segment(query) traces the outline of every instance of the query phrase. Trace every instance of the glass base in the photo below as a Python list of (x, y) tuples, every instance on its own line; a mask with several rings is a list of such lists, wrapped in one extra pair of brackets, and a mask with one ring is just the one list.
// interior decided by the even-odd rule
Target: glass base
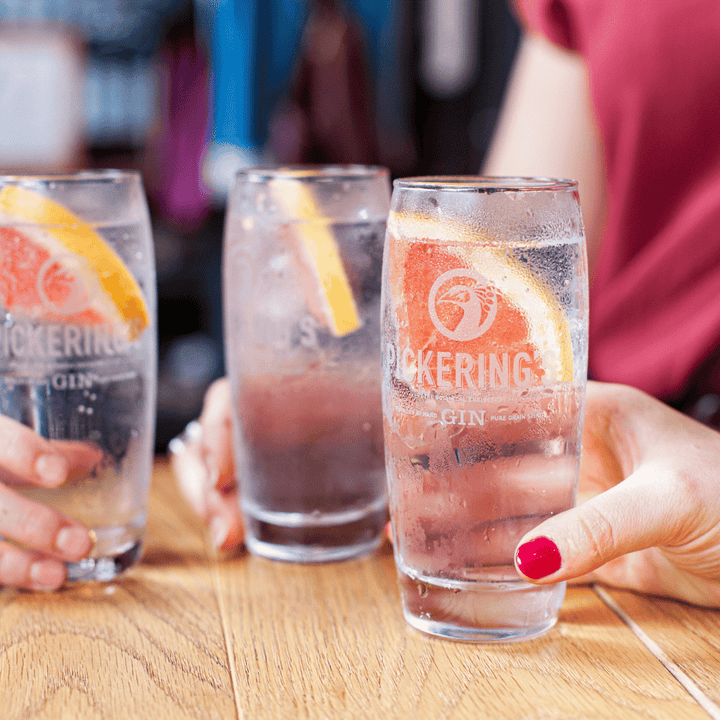
[(384, 527), (387, 521), (386, 503), (382, 500), (368, 507), (341, 513), (311, 514), (270, 512), (244, 506), (245, 544), (251, 553), (275, 560), (305, 563), (320, 563), (353, 559), (367, 554), (378, 548), (384, 540)]
[(67, 583), (97, 581), (106, 582), (114, 579), (131, 567), (138, 561), (142, 553), (142, 543), (138, 541), (119, 553), (111, 556), (86, 558), (74, 563), (67, 563)]
[(447, 639), (483, 643), (510, 642), (535, 638), (549, 631), (556, 623), (565, 592), (565, 582), (549, 586), (536, 586), (520, 580), (499, 582), (479, 581), (474, 582), (442, 581), (436, 578), (414, 577), (399, 571), (399, 581), (405, 619), (413, 627), (425, 633)]
[(349, 560), (363, 556), (374, 551), (382, 544), (383, 537), (376, 538), (371, 542), (349, 546), (327, 547), (296, 545), (277, 545), (263, 542), (248, 536), (245, 540), (246, 546), (251, 553), (273, 560), (303, 563), (320, 563)]

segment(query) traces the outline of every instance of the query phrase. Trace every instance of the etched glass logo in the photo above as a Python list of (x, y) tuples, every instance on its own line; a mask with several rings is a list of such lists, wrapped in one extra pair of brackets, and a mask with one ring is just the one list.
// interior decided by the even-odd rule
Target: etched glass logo
[(435, 328), (447, 338), (458, 341), (468, 341), (478, 338), (492, 326), (497, 310), (497, 294), (493, 285), (481, 273), (465, 268), (458, 268), (448, 271), (439, 276), (431, 287), (428, 299), (428, 310)]

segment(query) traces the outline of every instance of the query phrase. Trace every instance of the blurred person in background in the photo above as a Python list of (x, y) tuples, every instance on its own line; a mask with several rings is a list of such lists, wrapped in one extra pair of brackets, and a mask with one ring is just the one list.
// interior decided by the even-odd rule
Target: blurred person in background
[[(720, 45), (720, 6), (712, 0), (634, 2), (630, 0), (516, 0), (525, 31), (495, 138), (483, 168), (489, 174), (539, 174), (579, 179), (591, 272), (589, 362), (591, 378), (636, 387), (712, 427), (720, 427), (720, 132)], [(541, 583), (574, 578), (590, 571), (606, 582), (710, 605), (720, 605), (720, 539), (717, 534), (720, 492), (710, 476), (720, 449), (720, 436), (630, 388), (590, 385), (580, 490), (605, 490), (573, 509), (539, 525), (520, 542), (517, 559), (530, 558), (530, 566), (518, 564), (520, 570)], [(554, 561), (545, 565), (532, 548)], [(536, 560), (543, 569), (538, 575), (531, 566)]]
[(591, 277), (590, 304), (590, 373), (595, 379), (628, 384), (643, 390), (712, 425), (720, 421), (720, 334), (720, 232), (720, 105), (716, 100), (720, 87), (720, 6), (711, 0), (632, 2), (628, 0), (518, 0), (518, 11), (526, 27), (497, 131), (483, 168), (487, 174), (540, 174), (578, 179), (586, 229)]

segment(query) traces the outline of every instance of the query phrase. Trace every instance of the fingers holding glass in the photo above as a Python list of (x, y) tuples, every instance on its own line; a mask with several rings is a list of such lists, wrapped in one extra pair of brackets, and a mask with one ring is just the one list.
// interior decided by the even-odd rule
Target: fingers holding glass
[(522, 539), (516, 553), (516, 566), (527, 579), (542, 584), (581, 578), (654, 594), (664, 595), (706, 606), (720, 606), (720, 497), (717, 492), (716, 459), (720, 452), (720, 435), (637, 390), (626, 387), (591, 383), (588, 388), (588, 402), (584, 438), (581, 483), (602, 491), (585, 502), (540, 524)]
[[(102, 170), (58, 175), (0, 176), (2, 219), (0, 243), (6, 283), (0, 289), (0, 393), (3, 399), (0, 422), (0, 480), (29, 502), (18, 506), (8, 537), (33, 548), (32, 532), (41, 553), (51, 552), (68, 561), (67, 581), (109, 581), (131, 567), (141, 557), (152, 465), (157, 342), (154, 256), (149, 215), (139, 172)], [(15, 496), (4, 496), (4, 503), (19, 502)], [(74, 517), (74, 524), (59, 518)], [(60, 531), (60, 524), (75, 530)]]
[(62, 586), (67, 576), (65, 562), (79, 561), (92, 550), (93, 540), (88, 530), (79, 523), (37, 501), (24, 497), (10, 487), (34, 486), (53, 490), (75, 476), (86, 474), (100, 462), (102, 454), (97, 448), (83, 443), (59, 443), (42, 438), (29, 428), (5, 416), (0, 416), (0, 480), (6, 484), (0, 484), (0, 535), (5, 541), (0, 543), (0, 585), (28, 589), (51, 590)]
[(23, 497), (5, 485), (0, 485), (0, 536), (6, 540), (0, 543), (0, 585), (29, 589), (50, 590), (60, 587), (67, 577), (65, 562), (75, 562), (88, 555), (93, 545), (93, 539), (86, 528), (66, 516), (39, 503)]
[(202, 430), (202, 442), (203, 450), (212, 474), (217, 475), (214, 485), (219, 488), (230, 490), (237, 486), (232, 448), (232, 426), (230, 385), (227, 378), (221, 378), (213, 383), (207, 391), (200, 420), (200, 426)]
[(28, 483), (46, 487), (57, 487), (67, 480), (71, 467), (70, 460), (49, 441), (39, 436), (29, 428), (7, 417), (0, 415), (0, 468), (0, 480), (12, 483)]
[(237, 487), (231, 475), (221, 473), (214, 463), (214, 458), (205, 443), (200, 422), (194, 421), (181, 436), (171, 441), (170, 447), (173, 469), (180, 488), (186, 500), (191, 507), (208, 525), (214, 546), (225, 551), (230, 550), (239, 544), (242, 539), (242, 524), (238, 502)]
[(0, 542), (0, 585), (29, 590), (41, 590), (48, 591), (57, 589), (63, 584), (66, 578), (66, 569), (64, 563), (57, 560), (44, 557), (40, 554), (27, 551), (7, 543)]
[(208, 390), (200, 419), (189, 424), (181, 435), (171, 441), (170, 447), (173, 468), (179, 485), (186, 499), (195, 512), (207, 522), (214, 546), (227, 552), (237, 546), (242, 540), (242, 521), (238, 501), (238, 492), (233, 460), (231, 436), (230, 393), (227, 379), (221, 379), (213, 384)]

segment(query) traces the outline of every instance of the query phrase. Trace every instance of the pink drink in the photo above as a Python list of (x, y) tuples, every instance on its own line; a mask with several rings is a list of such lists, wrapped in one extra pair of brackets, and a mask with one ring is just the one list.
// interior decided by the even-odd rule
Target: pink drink
[[(581, 408), (579, 393), (572, 391), (541, 395), (533, 402), (523, 400), (524, 413), (509, 404), (486, 405), (471, 417), (484, 417), (486, 425), (465, 426), (442, 423), (432, 418), (396, 416), (386, 423), (388, 474), (390, 478), (390, 508), (393, 519), (395, 549), (403, 598), (408, 614), (435, 623), (483, 625), (491, 634), (499, 608), (503, 623), (533, 620), (542, 623), (556, 613), (564, 593), (564, 585), (538, 590), (520, 581), (513, 560), (519, 538), (545, 519), (570, 507), (574, 501), (580, 449), (577, 427)], [(459, 418), (460, 413), (445, 412), (445, 417)], [(388, 399), (389, 406), (401, 399), (391, 395)], [(466, 419), (472, 404), (464, 403)], [(513, 608), (520, 609), (514, 621), (511, 617)], [(408, 398), (407, 389), (398, 393)], [(505, 416), (505, 422), (492, 419)]]
[(355, 555), (359, 548), (377, 546), (387, 519), (382, 441), (382, 422), (379, 375), (378, 371), (371, 376), (354, 380), (331, 375), (268, 376), (246, 380), (237, 399), (237, 410), (244, 436), (246, 470), (243, 474), (243, 507), (249, 540), (258, 551), (292, 553), (299, 545), (310, 560), (313, 548), (326, 559), (336, 554), (341, 557), (350, 547)]
[(534, 586), (523, 581), (514, 566), (514, 552), (520, 539), (542, 521), (573, 505), (579, 470), (587, 345), (587, 275), (582, 225), (574, 184), (557, 181), (422, 178), (396, 182), (388, 225), (383, 274), (383, 396), (386, 461), (395, 553), (405, 616), (411, 625), (428, 633), (464, 640), (497, 641), (536, 636), (556, 623), (565, 585)]
[(300, 562), (322, 562), (353, 558), (367, 553), (382, 544), (387, 514), (386, 488), (382, 450), (382, 420), (380, 350), (380, 280), (389, 191), (386, 169), (353, 166), (249, 169), (237, 176), (226, 219), (224, 258), (224, 289), (226, 356), (233, 395), (235, 442), (246, 545), (251, 552), (277, 560)]

